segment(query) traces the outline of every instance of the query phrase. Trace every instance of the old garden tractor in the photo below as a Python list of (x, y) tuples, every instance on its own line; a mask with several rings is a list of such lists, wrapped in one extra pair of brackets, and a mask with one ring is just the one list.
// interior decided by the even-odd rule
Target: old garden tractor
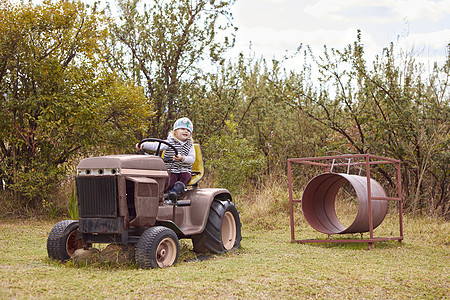
[[(241, 225), (240, 218), (229, 191), (221, 188), (199, 188), (198, 183), (204, 172), (202, 157), (199, 145), (195, 143), (196, 159), (192, 169), (192, 180), (176, 202), (168, 200), (165, 188), (170, 174), (162, 158), (162, 151), (157, 150), (153, 155), (143, 155), (135, 154), (94, 157), (83, 159), (77, 167), (76, 184), (79, 220), (64, 220), (54, 225), (49, 234), (47, 242), (47, 249), (49, 257), (62, 261), (70, 259), (78, 248), (89, 249), (94, 244), (103, 243), (127, 246), (134, 246), (134, 255), (137, 266), (144, 269), (168, 267), (176, 263), (179, 256), (179, 239), (192, 239), (194, 253), (223, 253), (239, 247), (241, 240)], [(144, 139), (139, 144), (149, 141), (167, 144), (177, 153), (176, 149), (165, 141), (157, 139)]]

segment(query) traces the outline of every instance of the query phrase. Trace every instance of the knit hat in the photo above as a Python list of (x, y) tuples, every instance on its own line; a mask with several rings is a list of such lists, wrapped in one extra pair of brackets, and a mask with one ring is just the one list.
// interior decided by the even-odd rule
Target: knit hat
[(183, 128), (184, 128), (188, 130), (192, 133), (193, 131), (193, 125), (189, 118), (185, 117), (179, 119), (174, 123), (173, 130), (174, 131), (178, 129)]

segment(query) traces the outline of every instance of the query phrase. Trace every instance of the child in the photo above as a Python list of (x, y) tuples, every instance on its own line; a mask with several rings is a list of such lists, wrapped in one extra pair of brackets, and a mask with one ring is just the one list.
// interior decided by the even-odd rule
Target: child
[[(161, 144), (160, 149), (165, 150), (164, 161), (167, 167), (171, 172), (168, 190), (170, 189), (169, 198), (172, 202), (176, 202), (179, 194), (184, 191), (185, 187), (191, 179), (191, 175), (192, 165), (195, 161), (195, 150), (193, 146), (192, 131), (193, 133), (193, 124), (188, 118), (184, 117), (177, 120), (174, 124), (173, 131), (169, 133), (167, 140), (166, 140), (178, 150), (178, 155), (175, 156), (175, 152), (171, 148), (164, 144)], [(155, 142), (145, 142), (141, 144), (141, 149), (153, 151), (156, 151), (159, 143)]]

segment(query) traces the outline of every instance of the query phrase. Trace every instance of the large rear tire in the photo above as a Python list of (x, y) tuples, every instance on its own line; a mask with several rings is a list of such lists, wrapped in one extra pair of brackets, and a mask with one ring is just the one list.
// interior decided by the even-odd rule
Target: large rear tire
[(137, 266), (142, 269), (157, 268), (162, 268), (171, 266), (177, 262), (179, 254), (179, 243), (178, 238), (174, 231), (169, 228), (161, 226), (155, 226), (147, 229), (141, 236), (136, 245), (135, 252), (135, 258)]
[(50, 258), (56, 259), (61, 261), (65, 261), (71, 258), (76, 250), (85, 247), (85, 243), (78, 236), (77, 231), (79, 226), (79, 222), (74, 220), (63, 220), (54, 225), (49, 234), (47, 241), (47, 251)]
[(239, 213), (234, 205), (231, 201), (227, 200), (224, 201), (214, 200), (211, 207), (206, 227), (202, 233), (192, 237), (194, 252), (202, 253), (206, 253), (210, 252), (219, 254), (227, 252), (233, 249), (239, 248), (242, 239), (241, 230), (242, 225), (240, 220)]

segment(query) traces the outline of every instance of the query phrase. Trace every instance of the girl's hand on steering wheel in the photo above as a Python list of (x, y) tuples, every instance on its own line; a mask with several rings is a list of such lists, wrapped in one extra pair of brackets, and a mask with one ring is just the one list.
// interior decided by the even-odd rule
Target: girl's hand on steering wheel
[(185, 160), (185, 157), (182, 155), (178, 154), (178, 155), (173, 156), (173, 160), (180, 161), (181, 161), (181, 162)]

